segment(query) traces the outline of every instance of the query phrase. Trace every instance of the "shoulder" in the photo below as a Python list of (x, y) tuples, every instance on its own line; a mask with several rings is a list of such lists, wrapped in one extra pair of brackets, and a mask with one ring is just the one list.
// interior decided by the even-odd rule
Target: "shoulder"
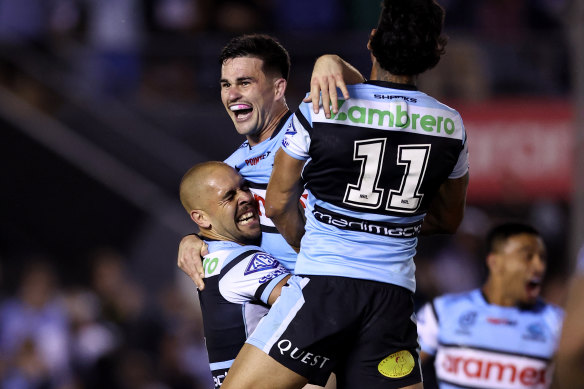
[(249, 144), (247, 140), (246, 140), (228, 157), (224, 160), (225, 163), (233, 167), (237, 168), (237, 166), (241, 161), (249, 152)]

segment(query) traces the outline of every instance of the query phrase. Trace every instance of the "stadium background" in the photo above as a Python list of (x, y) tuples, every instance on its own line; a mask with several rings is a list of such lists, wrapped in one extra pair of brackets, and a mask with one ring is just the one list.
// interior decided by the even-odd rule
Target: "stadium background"
[[(195, 291), (188, 279), (175, 267), (178, 241), (193, 228), (179, 204), (177, 190), (181, 176), (192, 164), (209, 159), (223, 159), (241, 143), (220, 103), (218, 52), (231, 36), (245, 32), (269, 32), (279, 39), (292, 55), (292, 67), (287, 96), (288, 105), (294, 110), (307, 89), (312, 65), (317, 55), (336, 52), (368, 76), (371, 65), (365, 43), (378, 15), (378, 1), (338, 0), (307, 1), (259, 0), (0, 0), (0, 171), (3, 185), (0, 196), (0, 295), (2, 305), (25, 299), (26, 292), (46, 297), (44, 304), (64, 300), (62, 344), (64, 351), (46, 346), (41, 335), (31, 347), (66, 383), (71, 376), (78, 388), (182, 388), (208, 385)], [(531, 223), (543, 233), (549, 250), (549, 267), (544, 296), (561, 305), (577, 248), (584, 242), (584, 119), (584, 30), (584, 7), (579, 0), (441, 0), (447, 11), (446, 32), (451, 38), (441, 64), (420, 79), (419, 88), (461, 111), (470, 141), (471, 175), (466, 218), (456, 236), (421, 238), (417, 259), (419, 303), (441, 293), (465, 290), (479, 285), (483, 274), (482, 243), (486, 230), (500, 220), (521, 220)], [(4, 337), (12, 336), (0, 330), (0, 381), (7, 381), (9, 352)], [(31, 333), (41, 333), (31, 324)]]

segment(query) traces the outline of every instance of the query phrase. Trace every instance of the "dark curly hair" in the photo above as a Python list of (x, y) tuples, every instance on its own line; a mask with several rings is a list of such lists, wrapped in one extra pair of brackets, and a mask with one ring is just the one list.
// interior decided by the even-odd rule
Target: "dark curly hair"
[(443, 8), (434, 0), (383, 0), (382, 9), (376, 33), (372, 37), (370, 43), (371, 50), (381, 67), (395, 75), (417, 75), (433, 67), (440, 61), (440, 56), (444, 54), (447, 41), (446, 36), (442, 35), (442, 30), (445, 13)]
[(272, 72), (280, 75), (286, 80), (288, 80), (291, 63), (289, 55), (286, 49), (274, 38), (268, 35), (262, 34), (247, 34), (232, 38), (222, 50), (219, 59), (221, 66), (229, 59), (244, 57), (253, 57), (261, 59), (263, 63), (262, 69), (264, 73)]

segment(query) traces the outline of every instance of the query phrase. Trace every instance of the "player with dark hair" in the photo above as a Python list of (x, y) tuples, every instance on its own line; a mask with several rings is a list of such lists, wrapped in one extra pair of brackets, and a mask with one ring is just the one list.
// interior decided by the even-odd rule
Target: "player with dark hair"
[[(285, 94), (290, 66), (290, 59), (287, 51), (279, 42), (270, 36), (259, 34), (237, 36), (229, 41), (220, 54), (221, 74), (221, 99), (238, 133), (246, 136), (246, 140), (225, 162), (234, 167), (245, 179), (260, 206), (260, 218), (262, 229), (261, 247), (276, 257), (288, 270), (293, 270), (297, 254), (286, 242), (278, 232), (269, 218), (265, 216), (264, 204), (265, 192), (271, 172), (275, 153), (280, 148), (291, 114), (286, 103)], [(344, 81), (356, 83), (363, 80), (361, 74), (353, 67), (336, 56), (325, 56), (316, 62), (313, 77), (313, 91), (323, 90), (323, 100), (330, 115), (327, 97), (330, 85), (332, 95), (336, 97), (337, 86), (344, 91), (344, 96), (348, 97)], [(204, 289), (204, 272), (200, 256), (206, 252), (206, 246), (194, 235), (188, 235), (180, 242), (177, 265), (191, 277), (199, 289)], [(336, 98), (332, 108), (336, 110)]]
[[(338, 113), (328, 118), (308, 103), (301, 106), (288, 126), (281, 149), (276, 155), (266, 199), (266, 211), (290, 245), (301, 247), (294, 272), (303, 278), (291, 279), (270, 311), (261, 321), (238, 355), (223, 388), (298, 388), (310, 378), (328, 371), (336, 372), (338, 388), (422, 388), (413, 300), (416, 244), (420, 233), (453, 233), (463, 217), (468, 179), (468, 158), (466, 136), (461, 117), (457, 112), (418, 90), (415, 86), (417, 75), (435, 65), (446, 43), (440, 32), (445, 11), (433, 0), (385, 0), (377, 28), (372, 31), (368, 45), (372, 59), (371, 81), (348, 87), (352, 99), (340, 101)], [(305, 185), (308, 192), (306, 214), (298, 207), (297, 200)]]
[(418, 315), (418, 331), (422, 348), (422, 362), (428, 362), (434, 357), (436, 375), (441, 389), (468, 387), (510, 388), (515, 387), (546, 388), (550, 385), (552, 373), (552, 359), (556, 350), (560, 334), (563, 313), (559, 307), (546, 303), (539, 297), (546, 266), (546, 250), (540, 234), (531, 226), (520, 223), (506, 223), (493, 228), (487, 236), (487, 254), (486, 261), (489, 271), (487, 279), (481, 288), (468, 292), (441, 296), (423, 306)]

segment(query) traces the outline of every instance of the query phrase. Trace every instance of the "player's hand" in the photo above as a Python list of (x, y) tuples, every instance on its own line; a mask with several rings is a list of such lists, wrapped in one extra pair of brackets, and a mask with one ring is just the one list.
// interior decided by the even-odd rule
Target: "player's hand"
[(322, 93), (322, 104), (326, 118), (331, 118), (331, 102), (333, 113), (338, 113), (337, 87), (341, 90), (344, 98), (348, 100), (349, 94), (343, 76), (344, 65), (345, 63), (341, 58), (336, 55), (323, 55), (317, 59), (314, 66), (311, 81), (311, 87), (309, 96), (302, 101), (307, 102), (312, 102), (314, 114), (319, 112), (320, 98)]
[(177, 264), (180, 269), (191, 278), (199, 290), (203, 290), (205, 285), (203, 279), (205, 275), (202, 261), (202, 257), (208, 253), (208, 245), (195, 235), (188, 235), (183, 237), (179, 245)]

